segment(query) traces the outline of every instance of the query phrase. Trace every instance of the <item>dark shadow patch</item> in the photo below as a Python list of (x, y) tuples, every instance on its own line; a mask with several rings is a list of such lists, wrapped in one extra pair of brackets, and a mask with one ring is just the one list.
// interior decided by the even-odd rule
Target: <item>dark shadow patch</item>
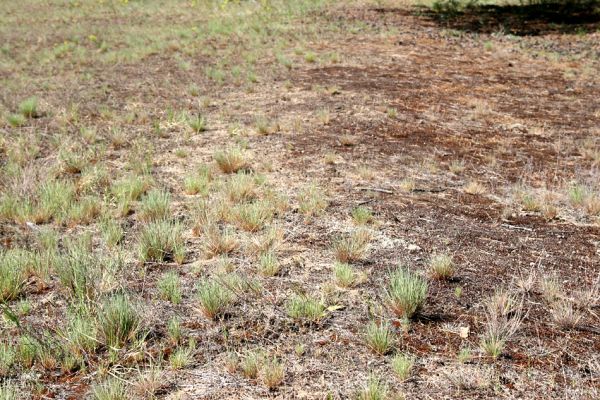
[(600, 0), (532, 1), (524, 4), (510, 5), (481, 5), (474, 1), (463, 2), (456, 0), (436, 1), (431, 9), (420, 5), (417, 9), (419, 14), (434, 20), (443, 27), (463, 31), (481, 33), (491, 33), (500, 31), (510, 34), (521, 36), (533, 36), (551, 33), (570, 34), (582, 34), (595, 31), (600, 28)]

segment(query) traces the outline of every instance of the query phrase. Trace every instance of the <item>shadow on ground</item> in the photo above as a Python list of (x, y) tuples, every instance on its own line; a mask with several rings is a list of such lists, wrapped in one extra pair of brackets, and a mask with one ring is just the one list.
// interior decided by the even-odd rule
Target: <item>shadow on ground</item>
[(477, 1), (462, 2), (458, 0), (444, 0), (435, 2), (431, 8), (421, 6), (417, 9), (420, 14), (430, 18), (446, 28), (464, 31), (483, 33), (502, 32), (521, 36), (546, 34), (550, 33), (579, 34), (593, 32), (600, 29), (600, 0), (532, 1), (521, 4), (501, 5), (477, 4)]

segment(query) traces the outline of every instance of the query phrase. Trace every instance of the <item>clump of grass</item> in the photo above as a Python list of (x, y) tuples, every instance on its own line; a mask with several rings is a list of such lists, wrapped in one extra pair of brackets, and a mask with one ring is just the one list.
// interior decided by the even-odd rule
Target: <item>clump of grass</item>
[(125, 294), (119, 293), (111, 296), (104, 300), (98, 313), (98, 328), (107, 346), (117, 349), (122, 347), (131, 341), (135, 339), (142, 329), (142, 319), (137, 305)]
[(272, 220), (273, 216), (273, 211), (271, 206), (268, 202), (257, 201), (256, 202), (240, 204), (235, 207), (233, 211), (234, 219), (238, 226), (247, 231), (252, 232), (256, 232), (264, 228), (264, 226)]
[(486, 308), (486, 329), (481, 338), (480, 347), (487, 355), (494, 359), (498, 358), (502, 353), (508, 341), (516, 332), (519, 328), (522, 320), (521, 313), (521, 305), (514, 296), (508, 292), (503, 290), (499, 290), (485, 302)]
[(562, 300), (554, 303), (551, 307), (551, 312), (554, 322), (562, 329), (568, 330), (576, 328), (583, 317), (582, 312), (573, 306), (571, 302), (567, 300)]
[(317, 215), (321, 214), (326, 208), (328, 206), (328, 202), (324, 194), (322, 189), (313, 184), (309, 186), (302, 189), (298, 195), (299, 211), (303, 214), (308, 216)]
[(187, 347), (179, 347), (170, 355), (169, 359), (169, 363), (172, 369), (182, 369), (187, 367), (193, 362), (193, 358), (196, 346), (195, 341), (191, 340)]
[(27, 118), (35, 118), (38, 114), (38, 99), (35, 97), (31, 97), (19, 103), (19, 113)]
[(66, 329), (63, 332), (63, 336), (67, 343), (66, 347), (73, 356), (80, 357), (87, 353), (94, 351), (99, 345), (98, 336), (98, 331), (96, 326), (96, 322), (93, 316), (89, 313), (83, 311), (81, 312), (72, 312), (68, 314), (67, 325)]
[[(16, 360), (16, 352), (13, 346), (5, 343), (0, 343), (0, 378), (7, 376), (10, 372)], [(2, 398), (0, 395), (0, 399)]]
[(398, 111), (396, 108), (392, 108), (390, 107), (386, 109), (386, 114), (388, 118), (392, 119), (396, 119), (398, 115)]
[(104, 260), (100, 260), (97, 255), (93, 254), (91, 250), (91, 236), (83, 236), (73, 240), (67, 240), (65, 244), (65, 249), (61, 256), (61, 260), (56, 266), (58, 276), (61, 283), (69, 292), (74, 297), (80, 300), (84, 300), (94, 299), (98, 293), (102, 273), (105, 268), (102, 264)]
[(426, 281), (421, 277), (411, 272), (404, 267), (400, 267), (390, 275), (390, 282), (387, 291), (387, 301), (389, 306), (396, 316), (400, 318), (411, 318), (423, 305), (427, 296), (428, 285)]
[(249, 379), (253, 379), (257, 378), (259, 372), (264, 360), (264, 354), (259, 351), (248, 351), (241, 360), (240, 365), (242, 372), (245, 377)]
[(124, 235), (124, 231), (122, 226), (119, 222), (114, 219), (110, 218), (103, 218), (100, 224), (100, 228), (101, 234), (107, 246), (112, 247), (116, 246), (120, 243)]
[(485, 194), (487, 190), (486, 189), (480, 182), (472, 180), (463, 189), (465, 193), (473, 195), (481, 195)]
[(186, 194), (191, 195), (201, 194), (202, 195), (207, 195), (209, 190), (210, 184), (210, 176), (202, 174), (192, 174), (194, 175), (189, 175), (184, 178), (184, 190)]
[(260, 255), (258, 265), (258, 272), (262, 275), (268, 277), (272, 277), (278, 274), (280, 270), (280, 266), (277, 257), (274, 252), (270, 251)]
[(218, 282), (210, 280), (205, 280), (198, 285), (197, 294), (199, 300), (202, 313), (208, 318), (213, 320), (219, 316), (225, 313), (227, 309), (233, 301), (233, 295), (231, 291)]
[(435, 254), (430, 258), (429, 265), (429, 274), (435, 279), (442, 280), (446, 280), (451, 279), (455, 271), (455, 264), (451, 256), (444, 253)]
[(172, 271), (167, 271), (161, 278), (157, 285), (157, 288), (162, 299), (167, 300), (175, 304), (179, 304), (181, 302), (182, 298), (181, 288), (179, 276), (176, 272)]
[(242, 170), (248, 169), (249, 163), (247, 157), (243, 151), (239, 148), (232, 148), (230, 149), (216, 152), (213, 156), (214, 159), (221, 171), (225, 173), (235, 173)]
[(346, 263), (361, 260), (365, 254), (371, 239), (370, 233), (367, 230), (361, 229), (353, 232), (348, 236), (335, 240), (333, 246), (333, 250), (336, 258), (339, 262)]
[(333, 269), (333, 275), (335, 283), (340, 287), (344, 288), (348, 288), (352, 287), (356, 285), (358, 280), (357, 274), (349, 264), (340, 262), (335, 262)]
[(160, 366), (155, 365), (151, 365), (148, 369), (139, 371), (136, 381), (133, 384), (133, 391), (141, 398), (155, 399), (159, 390), (164, 384), (164, 373)]
[(284, 379), (285, 375), (285, 369), (283, 364), (276, 359), (274, 357), (273, 359), (266, 361), (262, 367), (260, 374), (261, 380), (266, 387), (270, 389), (273, 389), (281, 385)]
[(382, 355), (383, 355), (389, 352), (393, 346), (395, 341), (391, 326), (388, 321), (379, 324), (372, 320), (367, 326), (365, 336), (365, 341), (368, 347), (376, 353)]
[(189, 117), (187, 121), (188, 125), (192, 130), (195, 134), (203, 132), (206, 130), (206, 120), (203, 116), (199, 115), (194, 115), (196, 116)]
[(457, 175), (461, 173), (466, 169), (465, 164), (463, 160), (453, 160), (448, 167), (449, 171), (454, 174)]
[(153, 221), (162, 220), (168, 218), (170, 211), (170, 201), (171, 197), (169, 192), (158, 190), (152, 190), (143, 197), (140, 206), (139, 213), (141, 221)]
[(94, 196), (87, 196), (73, 204), (68, 211), (68, 214), (65, 218), (67, 222), (70, 226), (81, 225), (86, 225), (92, 223), (101, 212), (101, 204), (99, 199)]
[(204, 251), (208, 257), (213, 257), (219, 255), (225, 255), (231, 253), (236, 248), (238, 244), (233, 232), (229, 229), (222, 229), (215, 224), (210, 224), (203, 229), (204, 236)]
[(368, 379), (367, 384), (357, 395), (358, 400), (387, 400), (389, 393), (389, 389), (388, 385), (375, 375), (371, 374)]
[(11, 114), (7, 116), (7, 121), (12, 127), (17, 128), (25, 125), (27, 121), (27, 120), (23, 115), (19, 114)]
[(254, 175), (243, 173), (238, 173), (230, 178), (225, 185), (224, 192), (227, 197), (231, 202), (236, 203), (246, 202), (255, 199), (257, 195), (257, 185)]
[(373, 219), (373, 215), (370, 209), (367, 208), (363, 206), (359, 206), (359, 207), (354, 208), (351, 213), (353, 219), (356, 224), (361, 225), (365, 225), (372, 221)]
[(391, 362), (392, 369), (399, 378), (404, 381), (409, 378), (415, 362), (414, 357), (399, 353), (395, 355)]
[(19, 338), (17, 349), (17, 359), (21, 365), (25, 368), (31, 368), (35, 362), (39, 359), (41, 352), (42, 354), (41, 345), (38, 340), (28, 335), (24, 335)]
[(577, 206), (581, 206), (584, 202), (587, 195), (587, 189), (582, 185), (577, 183), (570, 186), (568, 190), (568, 197), (572, 205)]
[(168, 336), (173, 344), (179, 344), (181, 341), (183, 336), (182, 331), (181, 322), (178, 317), (174, 317), (169, 320), (167, 326), (167, 330)]
[(94, 400), (127, 400), (130, 398), (123, 380), (112, 377), (102, 382), (97, 383), (92, 386), (91, 393)]
[(0, 302), (4, 302), (16, 299), (21, 295), (25, 279), (25, 273), (22, 255), (19, 251), (9, 250), (4, 252), (0, 251)]
[(288, 315), (295, 320), (300, 321), (319, 322), (325, 315), (325, 305), (320, 301), (312, 297), (305, 295), (294, 295), (288, 302), (286, 307)]
[(0, 385), (0, 400), (21, 400), (26, 398), (24, 394), (23, 394), (18, 385), (8, 380), (5, 380)]
[(173, 257), (178, 262), (182, 262), (185, 255), (184, 241), (182, 235), (182, 226), (178, 223), (165, 220), (152, 222), (144, 227), (140, 235), (139, 248), (140, 257), (143, 262), (150, 261), (162, 262), (169, 257)]
[(149, 188), (151, 184), (151, 180), (147, 177), (131, 175), (120, 180), (113, 184), (111, 190), (116, 199), (118, 208), (121, 215), (125, 215), (129, 213), (131, 207), (131, 203), (138, 200)]
[(414, 179), (412, 178), (405, 178), (400, 182), (399, 186), (402, 191), (408, 193), (414, 191), (416, 188), (416, 183)]

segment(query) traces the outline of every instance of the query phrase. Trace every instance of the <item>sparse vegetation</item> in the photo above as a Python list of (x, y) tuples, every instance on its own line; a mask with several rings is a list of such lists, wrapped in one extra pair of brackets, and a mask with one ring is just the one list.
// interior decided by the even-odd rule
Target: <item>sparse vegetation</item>
[(88, 398), (92, 399), (273, 398), (366, 399), (539, 397), (592, 399), (598, 397), (598, 228), (600, 224), (600, 112), (597, 99), (600, 88), (596, 10), (585, 1), (558, 5), (437, 1), (350, 0), (70, 1), (0, 1), (0, 74), (3, 78), (0, 108), (0, 400)]

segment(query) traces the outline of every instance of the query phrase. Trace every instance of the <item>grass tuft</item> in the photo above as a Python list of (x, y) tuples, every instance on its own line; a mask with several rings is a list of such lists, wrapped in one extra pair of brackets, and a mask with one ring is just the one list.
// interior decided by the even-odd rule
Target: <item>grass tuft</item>
[(429, 273), (432, 278), (440, 280), (447, 280), (452, 278), (455, 271), (455, 264), (451, 256), (447, 254), (442, 253), (440, 254), (434, 254), (431, 258), (429, 262)]
[(232, 148), (227, 150), (221, 151), (217, 151), (213, 156), (214, 159), (221, 171), (225, 173), (235, 173), (249, 168), (249, 162), (246, 155), (241, 149), (237, 148)]
[(174, 259), (178, 262), (182, 262), (185, 255), (185, 250), (184, 241), (182, 235), (182, 226), (178, 223), (165, 220), (152, 222), (144, 227), (140, 235), (139, 246), (140, 259), (144, 262), (150, 261), (161, 262), (170, 257)]
[(372, 320), (367, 326), (365, 336), (365, 341), (368, 347), (376, 353), (382, 355), (388, 353), (394, 345), (395, 341), (391, 326), (388, 321), (379, 324)]
[(115, 349), (119, 349), (137, 337), (142, 327), (142, 319), (137, 305), (133, 303), (127, 295), (119, 293), (112, 295), (103, 301), (98, 314), (98, 324), (99, 330), (107, 346)]
[(418, 312), (424, 303), (427, 296), (428, 285), (424, 279), (405, 268), (401, 267), (392, 273), (390, 277), (390, 281), (387, 292), (388, 305), (397, 317), (402, 318), (411, 318), (417, 312)]
[(200, 308), (203, 314), (208, 318), (212, 320), (225, 313), (227, 309), (233, 300), (233, 295), (231, 291), (220, 283), (210, 280), (205, 280), (198, 285), (197, 294), (200, 304)]

